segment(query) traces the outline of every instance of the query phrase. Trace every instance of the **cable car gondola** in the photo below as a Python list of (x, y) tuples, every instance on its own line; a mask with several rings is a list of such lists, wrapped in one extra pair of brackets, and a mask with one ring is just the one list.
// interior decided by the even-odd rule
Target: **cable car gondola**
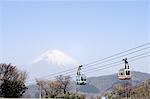
[(78, 67), (76, 79), (76, 84), (79, 85), (86, 85), (87, 81), (86, 83), (86, 76), (85, 75), (80, 73), (80, 72), (82, 65)]
[(119, 80), (130, 80), (131, 78), (131, 73), (127, 59), (126, 57), (125, 59), (122, 60), (125, 62), (125, 68), (119, 70), (118, 75)]

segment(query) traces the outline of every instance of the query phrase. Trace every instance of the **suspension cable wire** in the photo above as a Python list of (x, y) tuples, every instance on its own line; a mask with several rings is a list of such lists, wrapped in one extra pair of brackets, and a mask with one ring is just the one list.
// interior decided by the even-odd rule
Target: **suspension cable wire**
[(128, 52), (135, 49), (140, 48), (144, 46), (149, 45), (150, 43), (145, 43), (145, 44), (132, 48), (125, 51), (119, 52), (121, 53), (114, 54), (105, 58), (98, 60), (85, 64), (86, 66), (100, 61), (107, 59), (112, 57), (117, 56), (124, 53)]
[(126, 54), (115, 57), (113, 58), (108, 59), (110, 60), (103, 61), (99, 63), (94, 64), (81, 68), (84, 69), (89, 68), (100, 64), (105, 63), (109, 61), (111, 61), (119, 58), (125, 56), (129, 55), (142, 51), (146, 49), (149, 49), (150, 47), (147, 47), (140, 49)]
[[(119, 57), (123, 56), (119, 54), (122, 54), (130, 51), (129, 51), (137, 49), (137, 48), (140, 48), (149, 45), (150, 43), (147, 43), (113, 55), (110, 56), (112, 56), (107, 57), (100, 60), (94, 61), (93, 62), (86, 64), (84, 66), (87, 66), (85, 68), (89, 68), (90, 66), (94, 66), (97, 65), (98, 63), (97, 64), (94, 64), (94, 63), (99, 62), (111, 58), (111, 57), (118, 56)], [(46, 77), (57, 75), (66, 72), (66, 75), (67, 73), (71, 73), (73, 71), (78, 68), (71, 68), (63, 71), (57, 72), (56, 73), (53, 73), (49, 75), (44, 76), (40, 78), (45, 78)], [(133, 52), (126, 54), (127, 56), (128, 54), (132, 54), (132, 53), (138, 52), (142, 50), (144, 50), (150, 48), (150, 47), (148, 47), (141, 49), (134, 52)], [(25, 82), (29, 82), (35, 80), (35, 79), (32, 79)], [(120, 56), (117, 55), (120, 55)], [(111, 60), (113, 60), (111, 59)], [(125, 55), (124, 55), (125, 56)], [(117, 57), (116, 57), (117, 58)], [(115, 58), (114, 59), (115, 59)], [(107, 60), (108, 61), (108, 60)], [(109, 60), (110, 61), (110, 60)], [(106, 61), (105, 62), (106, 62)], [(99, 63), (100, 64), (100, 63)], [(93, 64), (93, 65), (92, 65)], [(89, 66), (88, 65), (89, 65)], [(87, 67), (88, 66), (88, 67)]]
[[(119, 61), (111, 63), (101, 66), (98, 66), (94, 68), (88, 70), (97, 69), (97, 67), (104, 67), (109, 65), (114, 64), (121, 62), (122, 64), (122, 61)], [(131, 57), (128, 58), (130, 59), (140, 56), (147, 54), (149, 54), (150, 52), (149, 50), (149, 52), (145, 52), (135, 56)], [(88, 71), (87, 69), (86, 71)]]
[[(100, 68), (96, 70), (90, 71), (85, 72), (87, 73), (91, 73), (99, 71), (110, 68), (118, 66), (122, 64), (123, 63), (119, 63), (114, 65), (113, 63), (113, 65), (102, 68)], [(150, 55), (146, 55), (144, 56), (143, 56), (133, 59), (129, 61), (130, 63), (144, 58), (149, 57), (150, 57)], [(73, 78), (77, 76), (75, 75), (68, 75)]]
[[(150, 55), (146, 55), (144, 54), (149, 54), (150, 52), (148, 52), (135, 56), (129, 58), (127, 59), (132, 59), (128, 61), (131, 62), (137, 59), (137, 60), (145, 57), (149, 57)], [(121, 62), (122, 63), (117, 62), (119, 63), (114, 65), (114, 63), (113, 66), (115, 66), (115, 65), (119, 65), (123, 63)], [(104, 68), (107, 68), (107, 67), (105, 67), (103, 68), (101, 68), (100, 69), (101, 70), (102, 69), (103, 71)], [(86, 73), (90, 71), (93, 72), (93, 71), (89, 70), (86, 72)], [(94, 69), (94, 71), (97, 71), (98, 69)], [(109, 66), (108, 69), (109, 67), (113, 67), (112, 66)], [(143, 56), (144, 55), (146, 56)], [(142, 57), (139, 57), (140, 56)], [(136, 57), (137, 57), (137, 58), (136, 59)]]
[[(109, 68), (120, 65), (123, 63), (119, 63), (114, 65), (113, 65), (103, 68), (102, 68), (95, 70), (94, 71), (94, 72), (97, 71), (103, 70)], [(147, 58), (145, 57), (150, 57), (150, 55), (147, 55), (133, 59), (127, 62), (133, 62), (140, 59)], [(85, 73), (92, 73), (93, 71), (88, 71)]]
[[(108, 64), (98, 66), (95, 68), (84, 71), (84, 73), (89, 73), (87, 72), (91, 73), (90, 72), (98, 71), (110, 68), (116, 66), (123, 64), (122, 63), (122, 61), (118, 61)], [(138, 56), (140, 60), (142, 58), (143, 58), (147, 56), (150, 56), (150, 55), (143, 56), (143, 55), (148, 54), (150, 53), (150, 52), (147, 52), (134, 56), (127, 58), (129, 59), (133, 59), (129, 61), (131, 61), (131, 62), (137, 59), (138, 59)], [(75, 72), (74, 74), (69, 74), (71, 75), (67, 74), (71, 77), (76, 77), (76, 76)], [(48, 78), (49, 79), (52, 77)], [(141, 57), (139, 57), (140, 55)], [(136, 59), (136, 57), (137, 57), (137, 58)], [(135, 59), (134, 60), (134, 58), (135, 58)]]

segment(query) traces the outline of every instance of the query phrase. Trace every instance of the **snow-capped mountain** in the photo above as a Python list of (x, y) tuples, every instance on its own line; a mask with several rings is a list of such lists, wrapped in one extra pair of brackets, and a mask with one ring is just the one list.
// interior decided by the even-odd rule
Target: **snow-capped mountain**
[(61, 66), (70, 65), (76, 65), (79, 63), (77, 61), (65, 53), (59, 50), (55, 50), (57, 49), (53, 50), (49, 50), (45, 52), (38, 57), (33, 61), (34, 64), (39, 62), (44, 61), (48, 62), (49, 64), (58, 65), (63, 65)]
[[(32, 63), (29, 67), (27, 71), (29, 72), (30, 78), (30, 79), (39, 78), (43, 77), (44, 76), (50, 75), (54, 73), (61, 72), (59, 71), (67, 70), (71, 68), (74, 68), (79, 66), (79, 62), (64, 52), (59, 50), (58, 50), (54, 49), (56, 50), (48, 50), (40, 55), (36, 58), (34, 59)], [(72, 72), (75, 73), (76, 73), (76, 69), (75, 71)], [(61, 75), (59, 74), (55, 76)], [(47, 76), (50, 78), (52, 77)], [(55, 77), (54, 74), (53, 77)], [(41, 78), (44, 79), (46, 78)]]

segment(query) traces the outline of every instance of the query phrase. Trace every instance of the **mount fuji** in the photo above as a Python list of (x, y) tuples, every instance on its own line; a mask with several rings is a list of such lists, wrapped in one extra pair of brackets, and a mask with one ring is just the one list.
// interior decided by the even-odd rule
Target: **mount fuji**
[[(46, 79), (48, 78), (41, 78), (44, 76), (53, 74), (54, 73), (60, 72), (64, 70), (67, 70), (71, 68), (77, 67), (79, 66), (79, 62), (67, 54), (60, 50), (54, 49), (56, 50), (48, 50), (40, 55), (36, 58), (34, 59), (32, 63), (29, 67), (28, 70), (30, 77), (30, 79), (37, 78)], [(77, 71), (73, 71), (74, 73)], [(48, 77), (52, 78), (50, 76)], [(53, 77), (55, 77), (54, 75)]]
[(45, 52), (38, 57), (33, 61), (34, 64), (39, 62), (44, 61), (48, 62), (50, 64), (56, 65), (60, 66), (60, 65), (64, 66), (69, 65), (76, 65), (79, 63), (77, 61), (65, 53), (59, 50), (55, 50), (57, 49), (53, 50), (49, 50)]

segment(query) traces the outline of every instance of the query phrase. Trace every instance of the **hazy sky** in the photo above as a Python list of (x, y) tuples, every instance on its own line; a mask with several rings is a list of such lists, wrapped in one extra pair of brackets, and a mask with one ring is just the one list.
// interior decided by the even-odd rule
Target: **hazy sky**
[[(69, 55), (78, 61), (82, 64), (86, 63), (123, 51), (142, 44), (146, 43), (150, 41), (148, 28), (149, 29), (148, 21), (149, 15), (148, 6), (148, 1), (144, 0), (120, 1), (73, 1), (43, 1), (38, 0), (37, 2), (28, 0), (27, 2), (23, 1), (22, 2), (12, 1), (13, 2), (7, 1), (0, 2), (0, 51), (1, 52), (0, 61), (8, 63), (12, 63), (16, 65), (20, 68), (26, 69), (29, 66), (25, 66), (31, 64), (33, 60), (41, 54), (48, 50), (58, 49)], [(132, 65), (136, 65), (134, 70), (137, 70), (150, 73), (148, 64), (144, 63), (144, 60), (138, 63), (142, 64), (135, 63)], [(112, 71), (109, 70), (110, 73), (116, 72), (112, 68)], [(100, 75), (100, 71), (98, 74)]]

